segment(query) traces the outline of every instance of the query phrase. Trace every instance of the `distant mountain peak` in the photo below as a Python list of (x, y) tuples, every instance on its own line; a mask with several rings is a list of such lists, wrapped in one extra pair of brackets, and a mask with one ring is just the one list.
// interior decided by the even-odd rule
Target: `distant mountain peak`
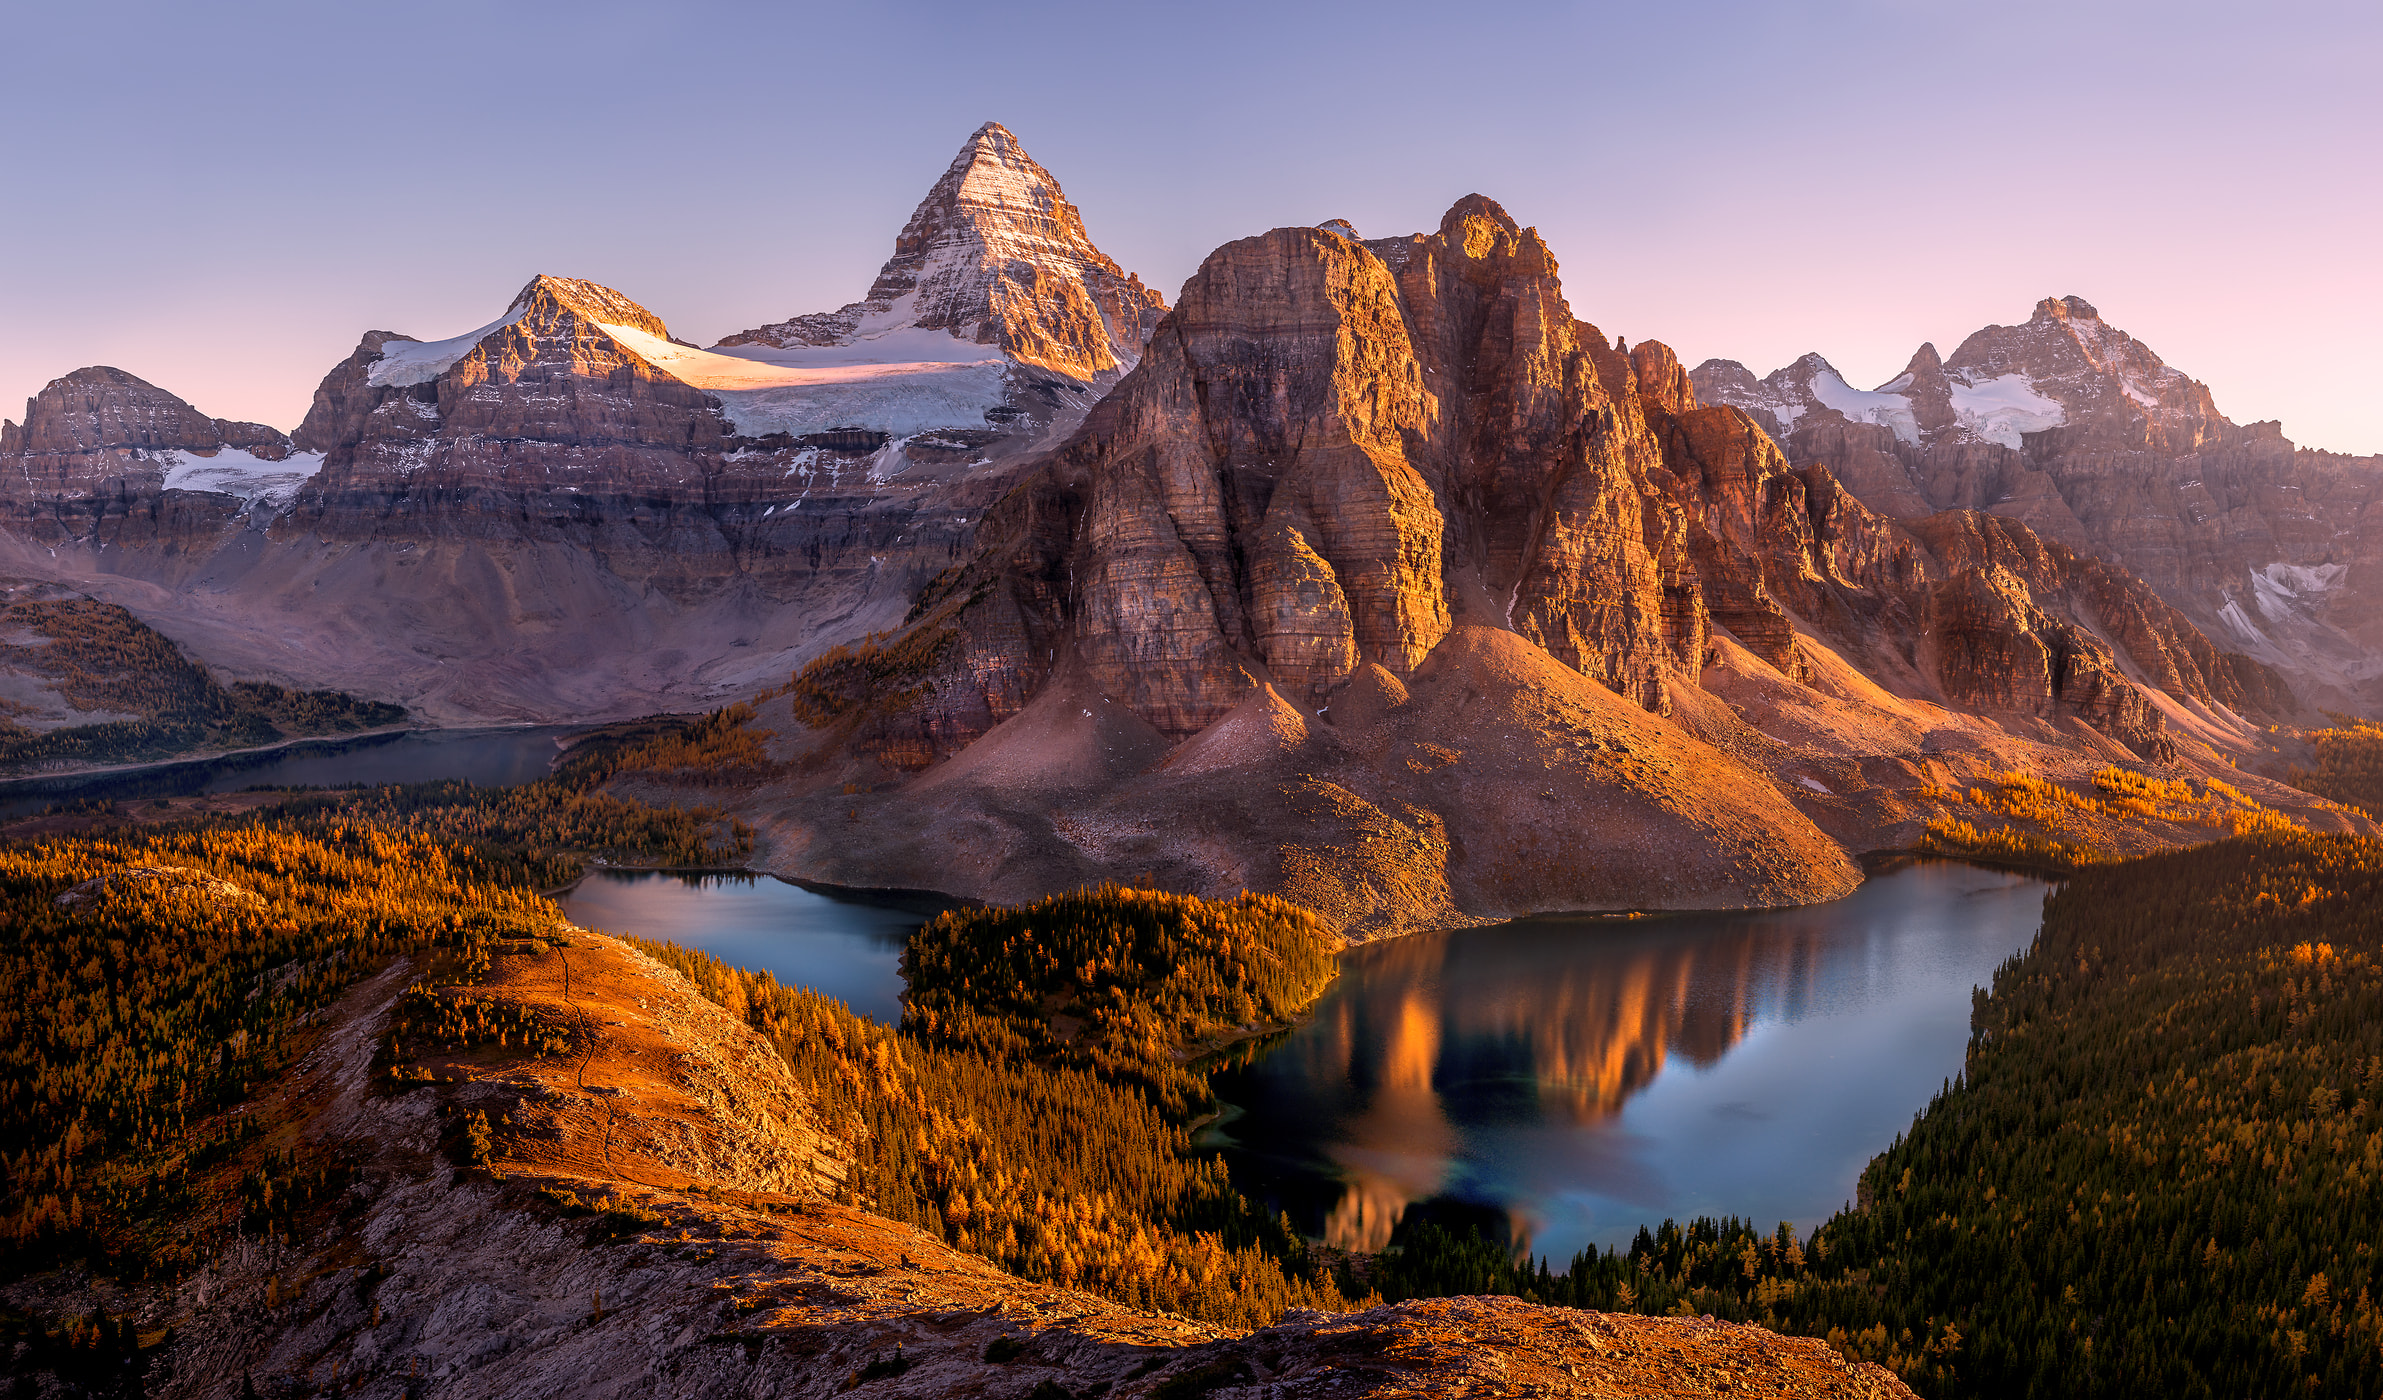
[(2093, 303), (2069, 294), (2039, 300), (2024, 324), (1987, 326), (1964, 339), (1950, 356), (1940, 356), (1932, 342), (1921, 344), (1901, 374), (1872, 392), (1852, 391), (1822, 356), (1812, 352), (1758, 380), (1734, 362), (1710, 361), (1692, 376), (1702, 401), (1741, 406), (1783, 441), (1806, 416), (1832, 409), (1852, 421), (1890, 427), (1907, 445), (1983, 443), (2018, 449), (2027, 433), (2097, 424), (2096, 431), (2128, 432), (2153, 422), (2191, 437), (2224, 422), (2204, 386), (2166, 364), (2143, 343), (2104, 321)]
[[(1163, 300), (1096, 248), (1055, 178), (1029, 156), (1009, 130), (990, 121), (970, 136), (908, 220), (866, 298), (833, 312), (798, 317), (725, 337), (719, 346), (834, 347), (878, 340), (908, 344), (907, 332), (931, 333), (919, 357), (929, 357), (937, 331), (965, 345), (992, 346), (1014, 361), (1085, 382), (1132, 368), (1164, 308)], [(942, 359), (972, 358), (961, 352), (943, 351)]]
[(2096, 308), (2082, 298), (2072, 295), (2057, 298), (2047, 297), (2036, 304), (2031, 320), (2037, 321), (2081, 319), (2098, 321), (2100, 317)]
[(256, 450), (271, 460), (287, 451), (287, 439), (279, 431), (261, 424), (209, 418), (178, 396), (113, 366), (86, 366), (51, 381), (26, 403), (24, 422), (0, 424), (0, 453), (88, 453), (120, 450), (141, 453), (180, 450), (212, 452), (226, 446)]

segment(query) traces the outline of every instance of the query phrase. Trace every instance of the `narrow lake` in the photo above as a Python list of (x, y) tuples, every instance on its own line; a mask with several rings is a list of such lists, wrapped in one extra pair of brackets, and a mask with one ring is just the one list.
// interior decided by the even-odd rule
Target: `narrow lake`
[(0, 818), (37, 813), (54, 803), (189, 796), (270, 787), (398, 784), (461, 778), (482, 786), (513, 786), (546, 776), (564, 738), (580, 731), (574, 727), (541, 726), (488, 729), (413, 730), (359, 737), (301, 740), (267, 751), (164, 763), (108, 772), (26, 778), (0, 783)]
[(671, 941), (709, 953), (734, 966), (769, 971), (782, 982), (822, 993), (886, 1024), (898, 1024), (903, 984), (898, 966), (910, 934), (952, 902), (932, 895), (816, 890), (768, 876), (595, 871), (554, 900), (575, 924), (608, 932)]
[(1217, 1083), (1227, 1116), (1208, 1137), (1225, 1145), (1237, 1185), (1288, 1210), (1301, 1230), (1347, 1249), (1379, 1250), (1408, 1211), (1496, 1225), (1561, 1268), (1582, 1246), (1625, 1247), (1640, 1226), (1705, 1214), (1749, 1216), (1760, 1229), (1788, 1220), (1807, 1232), (1851, 1198), (1861, 1168), (1902, 1130), (1965, 1059), (1973, 987), (1989, 985), (1996, 966), (2028, 945), (2040, 925), (2044, 883), (1960, 866), (1930, 863), (1885, 874), (1835, 904), (1756, 914), (1678, 915), (1629, 920), (1548, 917), (1401, 939), (1354, 949), (1311, 1020)]

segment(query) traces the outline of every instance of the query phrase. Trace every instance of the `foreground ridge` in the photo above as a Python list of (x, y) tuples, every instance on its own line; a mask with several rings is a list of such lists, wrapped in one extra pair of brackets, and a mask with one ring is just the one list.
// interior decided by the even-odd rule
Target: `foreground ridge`
[[(974, 1390), (1156, 1396), (1263, 1387), (1269, 1395), (1423, 1396), (1465, 1387), (1561, 1395), (1766, 1393), (1900, 1398), (1911, 1393), (1880, 1366), (1848, 1363), (1824, 1343), (1734, 1325), (1541, 1308), (1510, 1299), (1439, 1299), (1342, 1314), (1307, 1311), (1248, 1334), (1134, 1312), (1088, 1294), (1018, 1280), (932, 1236), (822, 1197), (836, 1158), (767, 1045), (665, 968), (615, 940), (574, 928), (563, 948), (499, 956), (488, 991), (528, 1015), (566, 1015), (585, 1039), (561, 1062), (479, 1057), (432, 1062), (435, 1083), (383, 1095), (372, 1062), (414, 966), (400, 961), (337, 1005), (327, 1037), (276, 1095), (311, 1109), (302, 1156), (340, 1152), (360, 1165), (343, 1218), (324, 1236), (296, 1231), (242, 1242), (178, 1292), (175, 1340), (149, 1393), (192, 1400), (331, 1383), (360, 1396), (574, 1393), (829, 1395), (941, 1396)], [(439, 1140), (476, 1114), (491, 1124), (490, 1173), (450, 1173)]]

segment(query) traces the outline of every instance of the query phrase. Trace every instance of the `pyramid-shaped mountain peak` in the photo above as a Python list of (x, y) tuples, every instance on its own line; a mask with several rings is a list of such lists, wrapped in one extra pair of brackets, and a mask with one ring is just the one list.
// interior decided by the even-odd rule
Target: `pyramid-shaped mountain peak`
[(597, 282), (539, 274), (526, 285), (508, 307), (508, 318), (519, 319), (550, 309), (571, 312), (598, 323), (627, 326), (662, 339), (669, 339), (667, 328), (661, 319), (624, 294)]
[[(1084, 383), (1105, 382), (1132, 367), (1165, 308), (1162, 300), (1099, 250), (1053, 175), (1031, 158), (1009, 130), (989, 122), (972, 134), (911, 215), (865, 299), (835, 311), (798, 317), (726, 337), (721, 346), (769, 349), (900, 344), (921, 356), (953, 360), (975, 358), (966, 347), (994, 347), (1016, 364)], [(938, 348), (940, 336), (959, 341), (962, 348)]]

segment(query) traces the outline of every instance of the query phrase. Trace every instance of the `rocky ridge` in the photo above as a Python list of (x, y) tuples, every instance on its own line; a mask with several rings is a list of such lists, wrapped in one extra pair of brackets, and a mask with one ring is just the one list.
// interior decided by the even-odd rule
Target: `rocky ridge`
[(1980, 329), (1941, 362), (1933, 346), (1923, 344), (1904, 373), (1869, 393), (1851, 389), (1820, 355), (1809, 355), (1759, 380), (1735, 361), (1709, 361), (1691, 374), (1705, 400), (1745, 407), (1798, 463), (1825, 464), (1865, 505), (1904, 522), (1949, 509), (1977, 510), (2023, 522), (2047, 539), (2137, 574), (2207, 636), (2280, 672), (2306, 704), (2365, 711), (2383, 699), (2383, 636), (2375, 622), (2383, 545), (2366, 521), (2383, 485), (2383, 460), (2297, 450), (2274, 423), (2235, 424), (2220, 413), (2209, 390), (2106, 321), (2092, 305), (2073, 295), (2040, 301), (2027, 323)]
[(0, 421), (0, 482), (0, 521), (11, 534), (45, 547), (113, 534), (149, 537), (215, 530), (245, 512), (258, 498), (284, 499), (320, 465), (320, 455), (294, 450), (289, 436), (266, 425), (209, 418), (169, 392), (118, 369), (94, 365), (53, 380), (27, 402), (23, 422)]
[[(1432, 1299), (1348, 1314), (1296, 1312), (1269, 1328), (1240, 1334), (1013, 1277), (933, 1236), (823, 1198), (818, 1174), (838, 1169), (782, 1063), (760, 1038), (661, 966), (605, 936), (573, 930), (568, 948), (500, 959), (496, 996), (573, 1019), (589, 1043), (578, 1067), (527, 1058), (434, 1066), (437, 1084), (377, 1084), (373, 1060), (410, 967), (401, 962), (333, 1007), (317, 1048), (274, 1093), (303, 1116), (304, 1152), (352, 1161), (357, 1171), (322, 1232), (247, 1238), (180, 1285), (92, 1295), (59, 1275), (14, 1286), (10, 1303), (49, 1311), (98, 1303), (175, 1331), (148, 1379), (148, 1394), (193, 1400), (329, 1386), (356, 1396), (708, 1395), (729, 1387), (754, 1396), (1153, 1395), (1426, 1396), (1460, 1390), (1596, 1397), (1628, 1394), (1907, 1397), (1911, 1392), (1880, 1366), (1849, 1363), (1823, 1343), (1740, 1325), (1537, 1307), (1511, 1298)], [(455, 1173), (438, 1146), (448, 1118), (476, 1110), (493, 1123), (494, 1171)], [(626, 1228), (592, 1232), (585, 1207), (615, 1211)]]
[[(1282, 229), (1221, 247), (1186, 286), (1135, 371), (982, 522), (973, 558), (925, 590), (902, 633), (814, 663), (798, 683), (788, 722), (816, 725), (785, 750), (800, 776), (754, 798), (781, 870), (831, 880), (907, 881), (992, 899), (1147, 869), (1192, 892), (1280, 888), (1363, 934), (1548, 908), (1697, 907), (1826, 899), (1855, 878), (1845, 853), (1908, 844), (1944, 758), (1983, 770), (2095, 761), (2226, 763), (2291, 696), (2257, 663), (2221, 652), (2127, 572), (2048, 543), (2019, 523), (1957, 512), (1902, 525), (1869, 508), (1821, 464), (1795, 467), (1746, 411), (1707, 404), (1665, 346), (1621, 347), (1570, 314), (1549, 249), (1487, 199), (1468, 196), (1432, 234), (1361, 242), (1336, 229)], [(1796, 689), (1836, 718), (1787, 740), (1764, 729)]]

